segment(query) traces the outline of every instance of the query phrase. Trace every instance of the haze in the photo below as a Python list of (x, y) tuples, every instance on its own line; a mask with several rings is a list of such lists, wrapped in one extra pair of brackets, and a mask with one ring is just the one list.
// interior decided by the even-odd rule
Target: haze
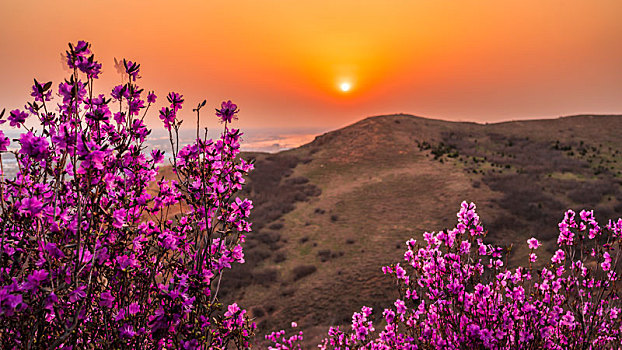
[[(127, 58), (141, 63), (143, 88), (156, 90), (162, 105), (167, 91), (178, 91), (186, 97), (185, 115), (189, 117), (191, 108), (206, 97), (212, 111), (222, 100), (231, 99), (241, 107), (241, 128), (317, 128), (327, 130), (345, 125), (368, 116), (401, 112), (448, 120), (486, 122), (587, 113), (622, 113), (622, 2), (615, 0), (574, 1), (422, 0), (260, 1), (240, 0), (231, 1), (2, 1), (0, 11), (4, 15), (0, 25), (0, 78), (0, 108), (21, 108), (28, 98), (33, 76), (42, 81), (54, 80), (55, 86), (66, 74), (60, 56), (69, 41), (86, 40), (92, 43), (94, 53), (103, 64), (104, 72), (97, 85), (105, 92), (121, 79), (113, 67), (113, 58)], [(158, 116), (152, 114), (150, 122), (154, 126)]]

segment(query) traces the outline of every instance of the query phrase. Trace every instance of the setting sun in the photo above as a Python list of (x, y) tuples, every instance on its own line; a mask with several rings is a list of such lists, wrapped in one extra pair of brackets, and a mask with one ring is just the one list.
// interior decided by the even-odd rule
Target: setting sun
[(343, 92), (347, 92), (351, 90), (351, 84), (348, 82), (344, 82), (340, 84), (340, 90)]

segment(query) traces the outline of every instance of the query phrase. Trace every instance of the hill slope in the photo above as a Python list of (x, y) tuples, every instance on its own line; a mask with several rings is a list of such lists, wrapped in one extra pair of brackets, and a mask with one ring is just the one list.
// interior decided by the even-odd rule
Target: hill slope
[(380, 266), (401, 260), (406, 240), (412, 237), (419, 239), (424, 231), (436, 231), (454, 226), (456, 213), (462, 200), (475, 202), (492, 242), (509, 247), (514, 244), (509, 264), (524, 262), (527, 254), (525, 240), (532, 236), (542, 239), (545, 249), (552, 250), (556, 239), (556, 228), (566, 208), (594, 208), (600, 220), (622, 215), (622, 141), (619, 136), (622, 129), (622, 116), (578, 116), (549, 120), (522, 121), (493, 124), (458, 123), (427, 119), (406, 115), (392, 115), (368, 118), (345, 128), (318, 136), (313, 142), (295, 149), (275, 154), (245, 154), (246, 158), (256, 158), (256, 170), (251, 174), (245, 194), (256, 202), (252, 218), (254, 230), (245, 248), (247, 263), (228, 274), (223, 291), (225, 300), (236, 300), (250, 310), (259, 323), (260, 332), (287, 328), (290, 321), (297, 321), (311, 343), (324, 335), (329, 325), (349, 324), (352, 313), (364, 305), (371, 306), (378, 312), (395, 297), (389, 279), (381, 274)]

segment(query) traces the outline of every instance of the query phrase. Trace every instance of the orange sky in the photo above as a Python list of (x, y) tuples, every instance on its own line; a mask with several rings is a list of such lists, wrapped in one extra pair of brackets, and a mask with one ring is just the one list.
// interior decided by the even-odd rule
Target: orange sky
[[(450, 120), (493, 121), (584, 113), (622, 113), (622, 1), (618, 0), (355, 0), (117, 1), (1, 1), (0, 42), (0, 107), (13, 108), (23, 106), (34, 77), (41, 81), (53, 80), (57, 84), (65, 74), (59, 58), (68, 41), (89, 40), (105, 71), (97, 86), (107, 91), (120, 80), (113, 67), (113, 57), (135, 60), (142, 64), (142, 87), (155, 90), (162, 99), (169, 90), (181, 91), (188, 103), (185, 112), (205, 97), (212, 111), (222, 99), (231, 99), (241, 107), (240, 127), (282, 128), (307, 127), (332, 129), (372, 115), (402, 112)], [(342, 82), (349, 82), (353, 88), (346, 94), (338, 89)]]

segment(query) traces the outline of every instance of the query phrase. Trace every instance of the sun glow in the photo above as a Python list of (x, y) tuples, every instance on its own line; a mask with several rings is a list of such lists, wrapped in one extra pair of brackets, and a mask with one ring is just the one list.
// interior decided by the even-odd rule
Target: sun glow
[(339, 87), (342, 92), (348, 92), (350, 91), (352, 87), (350, 83), (348, 82), (342, 82)]

